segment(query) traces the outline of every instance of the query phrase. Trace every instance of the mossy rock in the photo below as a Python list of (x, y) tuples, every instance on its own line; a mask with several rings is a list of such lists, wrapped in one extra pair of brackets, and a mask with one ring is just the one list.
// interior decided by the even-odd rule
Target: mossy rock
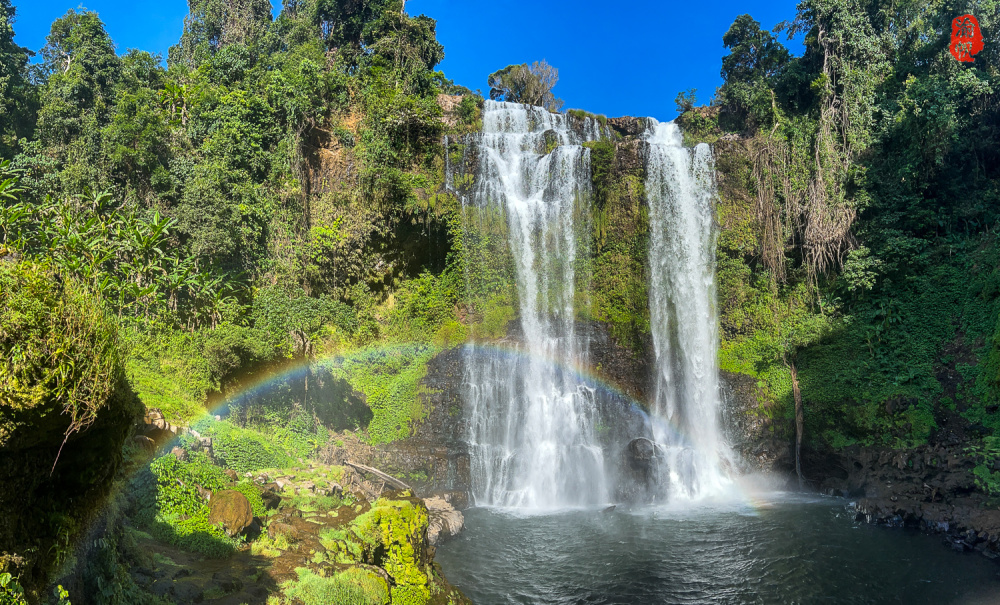
[(16, 575), (32, 599), (37, 599), (52, 567), (70, 555), (67, 546), (87, 526), (105, 500), (122, 460), (122, 447), (142, 409), (126, 381), (116, 324), (104, 311), (98, 298), (73, 280), (60, 277), (46, 264), (4, 261), (0, 263), (0, 485), (0, 570)]
[(356, 518), (351, 524), (351, 532), (363, 542), (362, 562), (381, 567), (392, 577), (395, 585), (391, 591), (394, 604), (398, 597), (405, 603), (426, 603), (430, 598), (429, 579), (425, 571), (429, 562), (427, 552), (427, 530), (429, 519), (428, 512), (422, 500), (410, 496), (405, 491), (398, 498), (381, 498), (373, 504), (372, 509)]
[(249, 499), (239, 491), (233, 490), (223, 490), (213, 493), (209, 506), (210, 510), (209, 522), (214, 525), (221, 523), (229, 536), (237, 536), (253, 522), (253, 512)]

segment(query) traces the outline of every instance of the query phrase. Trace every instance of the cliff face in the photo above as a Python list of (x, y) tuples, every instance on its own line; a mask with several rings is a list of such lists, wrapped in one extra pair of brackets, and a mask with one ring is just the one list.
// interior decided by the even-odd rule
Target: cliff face
[[(440, 352), (428, 363), (426, 377), (422, 380), (419, 397), (426, 414), (424, 420), (416, 425), (413, 436), (403, 440), (377, 446), (368, 446), (357, 440), (345, 440), (342, 446), (331, 445), (323, 454), (324, 461), (330, 464), (344, 464), (349, 460), (378, 468), (404, 480), (422, 496), (443, 496), (458, 508), (468, 507), (472, 482), (468, 444), (468, 420), (464, 398), (465, 378), (467, 356), (474, 353), (463, 345)], [(579, 323), (576, 329), (587, 343), (593, 373), (619, 389), (635, 402), (647, 401), (651, 377), (648, 355), (639, 356), (618, 342), (611, 334), (606, 324), (592, 321)], [(604, 413), (622, 418), (620, 440), (624, 442), (641, 434), (631, 420), (628, 398), (611, 398)], [(522, 338), (518, 322), (510, 322), (505, 338), (487, 344), (516, 347)]]

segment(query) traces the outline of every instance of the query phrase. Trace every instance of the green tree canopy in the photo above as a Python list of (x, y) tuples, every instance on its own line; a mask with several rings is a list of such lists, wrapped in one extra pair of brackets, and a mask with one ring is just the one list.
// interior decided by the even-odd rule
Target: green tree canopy
[(30, 135), (29, 128), (24, 128), (25, 114), (29, 111), (27, 106), (32, 90), (25, 77), (27, 64), (31, 52), (14, 43), (14, 31), (15, 9), (9, 0), (0, 0), (0, 157), (9, 156), (13, 149), (14, 141), (20, 136)]
[(44, 149), (37, 152), (62, 170), (62, 186), (77, 191), (104, 181), (99, 171), (103, 163), (99, 131), (111, 120), (114, 101), (114, 88), (121, 74), (121, 62), (115, 51), (114, 45), (97, 14), (89, 11), (79, 12), (71, 10), (55, 21), (42, 52), (43, 62), (41, 67), (45, 80), (41, 93), (37, 137)]
[(193, 67), (199, 65), (227, 46), (235, 44), (251, 46), (263, 39), (271, 22), (271, 3), (267, 0), (188, 0), (189, 13), (185, 20), (184, 31), (178, 44), (170, 49), (170, 62), (181, 62)]
[(772, 80), (788, 62), (790, 57), (786, 48), (769, 32), (760, 28), (760, 24), (749, 15), (744, 14), (737, 17), (723, 38), (723, 45), (732, 51), (722, 59), (721, 74), (725, 82), (720, 92), (724, 107), (737, 125), (742, 128), (770, 123), (774, 120), (772, 98)]

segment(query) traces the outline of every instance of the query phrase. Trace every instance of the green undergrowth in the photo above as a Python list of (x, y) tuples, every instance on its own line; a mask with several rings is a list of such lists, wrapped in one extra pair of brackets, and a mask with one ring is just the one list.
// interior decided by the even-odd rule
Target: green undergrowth
[(48, 445), (88, 427), (103, 413), (120, 414), (133, 403), (125, 381), (118, 327), (95, 295), (74, 280), (61, 277), (49, 264), (0, 260), (0, 402), (0, 446), (16, 450), (26, 446)]
[(945, 412), (958, 412), (971, 422), (993, 431), (1000, 427), (1000, 414), (996, 414), (996, 376), (989, 376), (987, 360), (996, 346), (992, 341), (1000, 299), (1000, 278), (995, 241), (961, 238), (952, 243), (931, 246), (911, 259), (905, 273), (895, 275), (867, 297), (844, 304), (845, 313), (828, 337), (802, 353), (800, 367), (803, 395), (813, 402), (816, 428), (842, 432), (849, 438), (862, 443), (909, 447), (926, 442)]
[(993, 496), (1000, 496), (1000, 470), (997, 465), (1000, 461), (1000, 436), (991, 436), (983, 439), (980, 444), (973, 444), (966, 448), (965, 452), (976, 464), (972, 472), (975, 477), (976, 485), (987, 494)]
[(253, 484), (243, 481), (234, 485), (223, 469), (210, 463), (204, 455), (192, 454), (190, 462), (181, 461), (169, 453), (152, 461), (147, 471), (142, 471), (134, 481), (134, 490), (132, 518), (140, 528), (147, 528), (150, 534), (156, 539), (211, 558), (226, 558), (234, 553), (241, 542), (228, 537), (221, 527), (209, 523), (209, 508), (202, 490), (214, 491), (226, 489), (236, 489), (248, 497), (255, 516), (263, 516), (265, 509), (259, 491)]
[(255, 484), (248, 480), (241, 480), (232, 488), (243, 494), (247, 499), (251, 506), (252, 512), (254, 517), (263, 518), (266, 514), (266, 507), (262, 497), (260, 491)]
[[(792, 384), (787, 359), (796, 362), (805, 409), (807, 439), (835, 448), (856, 444), (910, 448), (927, 442), (945, 414), (957, 412), (970, 422), (991, 431), (999, 427), (996, 322), (999, 294), (995, 244), (989, 239), (960, 238), (951, 243), (930, 246), (908, 259), (906, 271), (884, 276), (877, 287), (851, 291), (845, 278), (822, 285), (821, 305), (811, 300), (804, 284), (773, 289), (765, 277), (751, 278), (749, 268), (738, 259), (722, 257), (719, 270), (722, 333), (720, 368), (755, 377), (763, 400), (775, 403), (763, 413), (787, 419), (793, 417)], [(804, 346), (795, 347), (795, 339), (809, 332), (813, 336)]]
[(426, 413), (420, 397), (423, 388), (420, 383), (427, 371), (427, 364), (439, 350), (435, 346), (419, 344), (406, 344), (390, 346), (373, 346), (324, 362), (323, 366), (333, 377), (345, 380), (357, 391), (363, 394), (373, 416), (366, 430), (368, 441), (373, 444), (385, 443), (408, 437), (412, 434), (414, 423), (422, 421)]
[(252, 427), (241, 427), (228, 420), (217, 420), (207, 415), (193, 425), (194, 429), (213, 440), (213, 451), (220, 464), (241, 474), (268, 468), (285, 468), (293, 465), (301, 458), (307, 457), (326, 442), (327, 430), (311, 419), (307, 420), (301, 415), (283, 424), (279, 419)]
[(607, 116), (600, 114), (594, 114), (581, 109), (570, 109), (565, 112), (568, 115), (578, 119), (584, 119), (589, 118), (598, 121), (602, 127), (607, 127)]
[(431, 573), (423, 558), (424, 537), (428, 521), (427, 510), (419, 500), (379, 498), (370, 509), (354, 519), (346, 528), (328, 530), (321, 534), (321, 542), (331, 558), (338, 563), (380, 565), (393, 579), (390, 596), (393, 603), (418, 604), (428, 603), (430, 596)]
[(591, 207), (588, 268), (590, 301), (589, 311), (593, 318), (606, 323), (617, 342), (630, 349), (635, 356), (643, 356), (650, 329), (649, 325), (647, 260), (649, 241), (649, 224), (648, 209), (645, 199), (645, 185), (640, 162), (624, 168), (616, 144), (606, 141), (586, 143), (591, 152), (593, 203)]
[(146, 330), (136, 329), (130, 337), (130, 356), (127, 363), (129, 380), (147, 408), (159, 408), (170, 422), (191, 423), (205, 413), (205, 406), (210, 395), (219, 392), (232, 375), (254, 364), (281, 358), (285, 355), (281, 340), (266, 331), (229, 323), (224, 323), (212, 329), (204, 329), (192, 331), (169, 329)]
[(384, 605), (389, 603), (389, 587), (384, 579), (371, 571), (354, 567), (328, 576), (322, 575), (306, 568), (296, 568), (297, 579), (286, 583), (282, 587), (283, 597), (273, 597), (268, 600), (268, 605), (282, 605), (296, 603), (304, 605), (324, 605), (338, 603), (357, 605)]

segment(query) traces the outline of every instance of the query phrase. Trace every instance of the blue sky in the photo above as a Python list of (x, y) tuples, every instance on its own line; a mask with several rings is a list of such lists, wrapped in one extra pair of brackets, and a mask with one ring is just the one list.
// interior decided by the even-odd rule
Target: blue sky
[[(696, 88), (699, 101), (707, 104), (721, 80), (719, 73), (721, 57), (727, 53), (720, 39), (737, 15), (748, 12), (767, 29), (783, 20), (795, 18), (795, 0), (718, 0), (714, 2), (555, 0), (407, 0), (408, 14), (426, 14), (438, 20), (438, 38), (445, 47), (446, 58), (440, 67), (453, 80), (472, 89), (484, 88), (488, 74), (509, 64), (544, 59), (561, 70), (555, 94), (566, 101), (565, 108), (580, 108), (610, 116), (646, 115), (668, 120), (675, 116), (674, 99), (678, 91)], [(163, 54), (180, 37), (187, 8), (186, 0), (88, 0), (82, 5), (99, 13), (120, 52), (135, 48)], [(42, 47), (52, 21), (70, 9), (80, 7), (80, 0), (13, 0), (18, 12), (15, 27), (17, 43), (36, 51)], [(794, 54), (801, 53), (801, 44), (786, 42)]]

